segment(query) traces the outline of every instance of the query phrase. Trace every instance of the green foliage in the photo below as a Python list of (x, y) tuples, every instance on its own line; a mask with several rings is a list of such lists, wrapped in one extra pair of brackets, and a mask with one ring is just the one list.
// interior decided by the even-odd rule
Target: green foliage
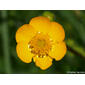
[[(79, 72), (85, 72), (85, 11), (80, 11), (76, 10), (72, 11), (67, 10), (67, 11), (65, 10), (61, 11), (63, 10), (58, 11), (54, 10), (50, 11), (52, 10), (43, 11), (45, 10), (24, 10), (20, 11), (12, 10), (10, 11), (0, 11), (0, 44), (0, 73), (28, 73), (35, 74), (33, 73), (42, 74), (47, 74), (51, 73), (53, 74), (64, 73), (68, 73), (72, 71)], [(18, 28), (24, 24), (30, 23), (29, 22), (32, 17), (36, 17), (37, 16), (44, 16), (49, 17), (52, 21), (54, 20), (58, 22), (63, 25), (65, 32), (66, 35), (65, 40), (68, 47), (68, 50), (64, 58), (60, 61), (53, 61), (53, 65), (48, 69), (44, 71), (36, 67), (34, 63), (33, 62), (29, 64), (23, 63), (17, 56), (16, 51), (16, 47), (15, 34)]]

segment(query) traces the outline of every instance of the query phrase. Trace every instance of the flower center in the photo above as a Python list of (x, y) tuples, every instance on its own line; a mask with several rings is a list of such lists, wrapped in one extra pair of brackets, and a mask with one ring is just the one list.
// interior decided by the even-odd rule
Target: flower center
[(37, 46), (41, 48), (43, 48), (46, 44), (45, 40), (39, 39), (37, 41)]
[(52, 47), (51, 42), (51, 41), (48, 35), (45, 35), (41, 33), (37, 33), (32, 39), (29, 43), (29, 47), (31, 48), (31, 51), (34, 55), (35, 54), (39, 56), (43, 56), (42, 57), (46, 55), (48, 55), (48, 54), (51, 49), (51, 45)]

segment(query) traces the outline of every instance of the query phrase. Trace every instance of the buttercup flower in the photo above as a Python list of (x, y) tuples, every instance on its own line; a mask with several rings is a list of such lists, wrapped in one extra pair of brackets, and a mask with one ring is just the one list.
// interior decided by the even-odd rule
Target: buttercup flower
[(30, 24), (25, 24), (18, 29), (16, 33), (17, 48), (16, 46), (16, 48), (18, 57), (23, 61), (23, 62), (28, 63), (32, 62), (32, 58), (33, 60), (34, 61), (36, 66), (42, 68), (40, 69), (44, 70), (48, 68), (52, 65), (52, 60), (55, 59), (57, 61), (61, 60), (65, 55), (66, 54), (66, 50), (67, 50), (65, 42), (64, 43), (65, 33), (63, 28), (59, 23), (55, 22), (51, 22), (47, 17), (39, 16), (40, 17), (36, 17), (32, 18), (30, 22), (28, 23)]

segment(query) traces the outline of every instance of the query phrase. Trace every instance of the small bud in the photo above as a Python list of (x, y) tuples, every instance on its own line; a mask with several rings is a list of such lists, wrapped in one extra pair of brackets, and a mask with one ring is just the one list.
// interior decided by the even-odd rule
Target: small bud
[(48, 11), (45, 11), (42, 15), (49, 18), (51, 22), (52, 21), (53, 21), (55, 17), (55, 16), (52, 12)]

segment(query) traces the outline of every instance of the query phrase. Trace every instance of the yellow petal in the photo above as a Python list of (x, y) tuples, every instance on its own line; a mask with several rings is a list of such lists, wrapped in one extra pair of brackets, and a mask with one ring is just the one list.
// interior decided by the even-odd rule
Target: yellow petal
[(53, 45), (51, 51), (50, 50), (49, 55), (57, 61), (61, 60), (65, 55), (67, 50), (65, 42), (59, 42), (61, 43), (57, 43)]
[(30, 25), (28, 24), (26, 24), (22, 26), (17, 30), (16, 35), (16, 41), (19, 42), (29, 42), (36, 33), (35, 29)]
[(65, 33), (63, 27), (59, 24), (56, 22), (51, 22), (51, 30), (50, 28), (48, 33), (50, 37), (53, 41), (58, 41), (56, 42), (63, 41), (65, 37)]
[(34, 58), (33, 56), (34, 63), (35, 61), (36, 66), (40, 67), (42, 70), (46, 70), (48, 68), (52, 65), (52, 59), (48, 56), (44, 56), (43, 58), (41, 57), (35, 56)]
[(40, 17), (36, 17), (32, 18), (29, 24), (31, 25), (39, 32), (47, 33), (50, 27), (50, 21), (47, 17), (39, 16)]
[(30, 63), (32, 60), (33, 55), (34, 56), (30, 51), (29, 46), (28, 48), (28, 43), (22, 42), (24, 43), (20, 42), (22, 43), (18, 43), (16, 48), (18, 57), (24, 62), (26, 63)]

